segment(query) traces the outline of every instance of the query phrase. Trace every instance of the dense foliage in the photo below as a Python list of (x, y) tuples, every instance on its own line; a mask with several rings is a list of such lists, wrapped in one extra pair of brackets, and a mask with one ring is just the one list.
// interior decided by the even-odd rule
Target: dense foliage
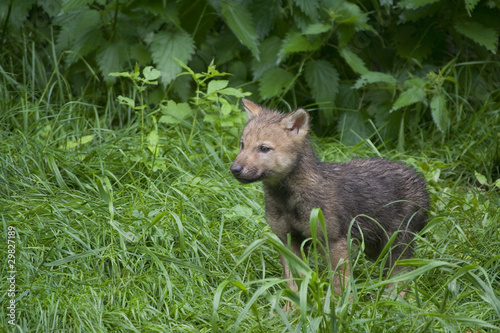
[[(2, 265), (0, 269), (0, 326), (18, 332), (88, 331), (92, 332), (491, 332), (500, 330), (500, 64), (498, 54), (500, 4), (499, 0), (411, 0), (395, 1), (291, 0), (147, 0), (0, 0), (0, 206)], [(259, 184), (240, 185), (230, 176), (229, 167), (238, 150), (239, 135), (246, 118), (238, 102), (242, 96), (286, 111), (302, 105), (312, 112), (316, 134), (313, 141), (322, 160), (341, 162), (356, 157), (380, 156), (407, 162), (426, 178), (432, 202), (428, 226), (417, 238), (416, 258), (401, 263), (414, 269), (402, 276), (387, 279), (382, 272), (384, 256), (371, 263), (354, 248), (348, 290), (340, 296), (332, 293), (331, 275), (315, 246), (303, 263), (271, 234), (264, 217), (262, 191)], [(302, 289), (295, 295), (284, 284), (278, 252), (288, 259)], [(399, 281), (410, 288), (403, 299), (387, 292), (385, 285)], [(16, 328), (9, 324), (7, 303), (15, 299)], [(287, 299), (297, 303), (293, 313), (285, 314), (281, 308)], [(312, 226), (323, 219), (320, 212), (315, 211)], [(16, 269), (14, 284), (8, 279)]]
[[(331, 133), (335, 127), (345, 142), (353, 143), (374, 136), (384, 141), (398, 139), (399, 147), (403, 147), (405, 130), (431, 121), (443, 133), (456, 130), (464, 115), (490, 105), (499, 93), (485, 89), (499, 77), (498, 50), (500, 3), (490, 0), (407, 0), (396, 3), (392, 1), (297, 0), (191, 1), (84, 0), (54, 1), (19, 0), (0, 4), (4, 70), (17, 74), (22, 70), (44, 76), (43, 80), (32, 80), (50, 86), (54, 77), (62, 74), (67, 80), (67, 89), (74, 95), (91, 95), (106, 84), (113, 87), (117, 80), (108, 73), (132, 70), (136, 63), (141, 67), (153, 64), (161, 73), (161, 87), (149, 96), (148, 102), (156, 103), (163, 99), (172, 99), (185, 102), (192, 94), (192, 80), (185, 76), (177, 77), (182, 69), (177, 60), (187, 64), (196, 72), (203, 72), (213, 60), (217, 67), (232, 74), (231, 83), (252, 92), (255, 100), (271, 99), (272, 106), (283, 99), (293, 107), (307, 105), (318, 112), (316, 129), (321, 133)], [(20, 64), (19, 59), (32, 53), (41, 64)], [(457, 95), (467, 95), (467, 100), (461, 99)]]

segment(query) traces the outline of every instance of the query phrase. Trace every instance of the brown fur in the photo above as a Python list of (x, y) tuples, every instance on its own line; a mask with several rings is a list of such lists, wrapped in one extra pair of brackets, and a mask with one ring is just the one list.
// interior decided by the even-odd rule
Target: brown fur
[[(342, 259), (348, 264), (339, 266), (341, 276), (347, 277), (349, 273), (347, 239), (349, 225), (354, 218), (351, 234), (352, 238), (364, 239), (366, 253), (369, 258), (376, 259), (393, 233), (399, 231), (395, 241), (392, 245), (390, 265), (398, 258), (410, 258), (412, 254), (411, 243), (415, 234), (425, 226), (429, 199), (424, 180), (412, 169), (400, 163), (382, 159), (360, 159), (345, 163), (323, 163), (318, 160), (309, 142), (309, 114), (301, 108), (287, 115), (270, 110), (244, 99), (243, 103), (249, 119), (241, 138), (241, 149), (231, 168), (234, 177), (243, 183), (262, 181), (264, 186), (266, 209), (266, 218), (273, 232), (287, 245), (287, 235), (291, 234), (291, 250), (300, 257), (300, 244), (311, 235), (309, 220), (312, 208), (321, 208), (325, 218), (331, 263), (334, 270)], [(296, 289), (287, 262), (281, 258), (291, 288)], [(342, 283), (340, 278), (335, 280), (335, 291), (340, 294)]]

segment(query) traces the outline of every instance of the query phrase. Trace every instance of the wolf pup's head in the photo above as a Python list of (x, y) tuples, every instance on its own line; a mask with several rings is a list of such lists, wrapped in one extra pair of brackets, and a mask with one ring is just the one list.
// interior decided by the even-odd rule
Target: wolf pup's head
[(264, 108), (244, 98), (242, 102), (249, 119), (243, 131), (240, 143), (240, 149), (239, 153), (230, 169), (234, 177), (243, 184), (258, 181), (277, 183), (292, 170), (302, 150), (301, 147), (306, 144), (309, 130), (309, 114), (302, 108), (287, 114), (281, 113)]

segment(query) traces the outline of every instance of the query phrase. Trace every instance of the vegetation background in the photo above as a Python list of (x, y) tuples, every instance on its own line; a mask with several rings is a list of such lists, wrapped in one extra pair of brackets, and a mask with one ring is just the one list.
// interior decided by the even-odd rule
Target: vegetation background
[[(361, 332), (494, 332), (500, 330), (500, 63), (498, 54), (500, 5), (499, 0), (237, 0), (140, 0), (5, 0), (0, 2), (0, 215), (2, 223), (0, 301), (0, 326), (15, 332)], [(246, 119), (238, 101), (244, 96), (285, 112), (302, 105), (313, 114), (316, 147), (321, 160), (342, 162), (354, 157), (380, 156), (405, 161), (425, 176), (432, 201), (428, 227), (418, 237), (416, 258), (401, 263), (415, 269), (399, 278), (385, 279), (381, 271), (385, 257), (370, 263), (356, 249), (363, 244), (353, 244), (353, 270), (348, 289), (341, 297), (331, 293), (330, 274), (314, 245), (305, 265), (277, 241), (264, 220), (262, 191), (259, 184), (240, 186), (229, 176), (228, 168), (237, 153), (239, 134)], [(299, 294), (291, 293), (283, 282), (278, 253), (285, 254), (294, 270), (302, 273)], [(399, 298), (385, 291), (386, 284), (400, 280), (410, 286), (406, 298)], [(286, 299), (298, 304), (289, 316), (281, 310)], [(16, 304), (14, 321), (7, 306), (13, 298)], [(311, 222), (322, 221), (321, 213), (315, 211)], [(15, 269), (15, 284), (7, 280)]]

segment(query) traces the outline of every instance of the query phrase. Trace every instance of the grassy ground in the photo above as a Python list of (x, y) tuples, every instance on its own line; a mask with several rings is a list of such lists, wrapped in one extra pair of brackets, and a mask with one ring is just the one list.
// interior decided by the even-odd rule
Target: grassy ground
[[(367, 261), (357, 253), (353, 253), (354, 270), (349, 287), (355, 297), (331, 295), (330, 276), (322, 260), (316, 261), (314, 250), (307, 266), (295, 261), (291, 266), (304, 274), (300, 295), (287, 292), (277, 252), (290, 256), (272, 234), (265, 221), (262, 191), (259, 184), (243, 186), (232, 179), (228, 170), (238, 146), (237, 130), (225, 130), (211, 123), (187, 122), (171, 125), (140, 118), (109, 106), (105, 108), (72, 100), (53, 104), (39, 103), (29, 98), (8, 98), (10, 92), (3, 89), (3, 111), (1, 115), (0, 176), (0, 212), (3, 240), (8, 240), (13, 226), (16, 232), (15, 243), (15, 298), (8, 296), (11, 280), (1, 279), (1, 326), (24, 332), (292, 332), (296, 331), (381, 332), (494, 332), (500, 330), (500, 188), (493, 184), (498, 175), (494, 160), (498, 155), (499, 105), (490, 105), (463, 122), (461, 129), (444, 141), (440, 135), (416, 128), (404, 154), (366, 143), (347, 148), (335, 140), (317, 140), (318, 152), (323, 160), (344, 161), (354, 157), (380, 156), (406, 161), (426, 177), (432, 200), (429, 224), (418, 239), (416, 258), (405, 263), (415, 270), (403, 276), (411, 288), (404, 299), (390, 296), (383, 287), (388, 283), (380, 274), (379, 264)], [(3, 263), (0, 267), (1, 277), (10, 277), (12, 268), (7, 265), (9, 243), (2, 241)], [(293, 314), (285, 315), (280, 309), (288, 298), (298, 303)], [(15, 299), (16, 327), (8, 324), (10, 299)]]

